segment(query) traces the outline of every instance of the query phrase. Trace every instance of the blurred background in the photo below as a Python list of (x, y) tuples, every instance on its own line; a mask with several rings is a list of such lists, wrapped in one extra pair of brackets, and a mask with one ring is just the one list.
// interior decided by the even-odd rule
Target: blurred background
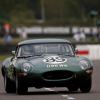
[(77, 44), (85, 44), (83, 45), (92, 44), (99, 44), (100, 42), (100, 0), (0, 0), (0, 56), (1, 54), (0, 59), (4, 59), (6, 56), (10, 54), (11, 50), (15, 49), (16, 45), (19, 41), (24, 40), (31, 38), (40, 38), (45, 37), (64, 38), (70, 40), (72, 43)]

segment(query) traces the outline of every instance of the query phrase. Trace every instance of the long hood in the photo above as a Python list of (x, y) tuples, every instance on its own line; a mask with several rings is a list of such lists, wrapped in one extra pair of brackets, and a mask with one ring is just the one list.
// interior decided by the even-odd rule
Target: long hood
[(78, 72), (82, 70), (82, 69), (79, 64), (79, 58), (77, 57), (72, 57), (66, 56), (68, 57), (63, 56), (51, 55), (48, 56), (38, 57), (31, 58), (33, 59), (28, 60), (29, 64), (30, 62), (32, 66), (32, 70), (30, 71), (34, 72), (32, 71), (41, 73), (44, 72), (49, 71), (62, 70), (66, 70), (74, 72)]

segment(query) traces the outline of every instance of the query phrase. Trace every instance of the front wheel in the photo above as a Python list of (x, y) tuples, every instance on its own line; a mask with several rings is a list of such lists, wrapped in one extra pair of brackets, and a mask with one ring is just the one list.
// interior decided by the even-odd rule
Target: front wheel
[(25, 83), (24, 85), (22, 81), (21, 83), (21, 81), (17, 76), (16, 78), (16, 93), (22, 95), (20, 94), (24, 94), (27, 93), (28, 89), (25, 85)]
[(15, 93), (15, 82), (14, 82), (11, 80), (5, 75), (4, 78), (4, 83), (5, 91), (8, 93)]
[(83, 93), (87, 93), (90, 92), (92, 83), (92, 78), (90, 76), (90, 78), (86, 80), (82, 80), (82, 83), (80, 85), (80, 89)]
[(68, 86), (68, 88), (69, 92), (73, 92), (78, 90), (78, 86), (76, 85), (72, 85)]

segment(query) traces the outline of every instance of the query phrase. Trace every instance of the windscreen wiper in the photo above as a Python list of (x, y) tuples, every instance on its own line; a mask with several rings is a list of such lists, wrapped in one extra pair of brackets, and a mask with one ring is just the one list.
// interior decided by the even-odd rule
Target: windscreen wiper
[(18, 56), (17, 58), (26, 58), (33, 57), (33, 55), (26, 55), (22, 56)]
[(68, 56), (73, 57), (74, 55), (65, 54), (65, 56)]

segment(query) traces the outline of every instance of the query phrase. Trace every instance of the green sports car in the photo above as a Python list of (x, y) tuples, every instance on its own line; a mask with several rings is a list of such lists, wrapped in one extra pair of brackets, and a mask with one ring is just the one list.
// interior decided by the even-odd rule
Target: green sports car
[(64, 87), (68, 88), (69, 91), (76, 91), (79, 89), (81, 90), (79, 91), (86, 93), (86, 92), (90, 92), (92, 83), (92, 79), (93, 65), (91, 61), (87, 58), (83, 57), (80, 57), (76, 55), (76, 51), (74, 47), (69, 41), (62, 39), (53, 39), (47, 38), (49, 39), (36, 39), (26, 40), (19, 43), (18, 44), (15, 51), (12, 51), (13, 56), (6, 59), (4, 61), (1, 68), (3, 77), (4, 77), (4, 83), (5, 91), (8, 93), (13, 93), (22, 94), (27, 93), (28, 89), (28, 87), (42, 88), (43, 87)]

